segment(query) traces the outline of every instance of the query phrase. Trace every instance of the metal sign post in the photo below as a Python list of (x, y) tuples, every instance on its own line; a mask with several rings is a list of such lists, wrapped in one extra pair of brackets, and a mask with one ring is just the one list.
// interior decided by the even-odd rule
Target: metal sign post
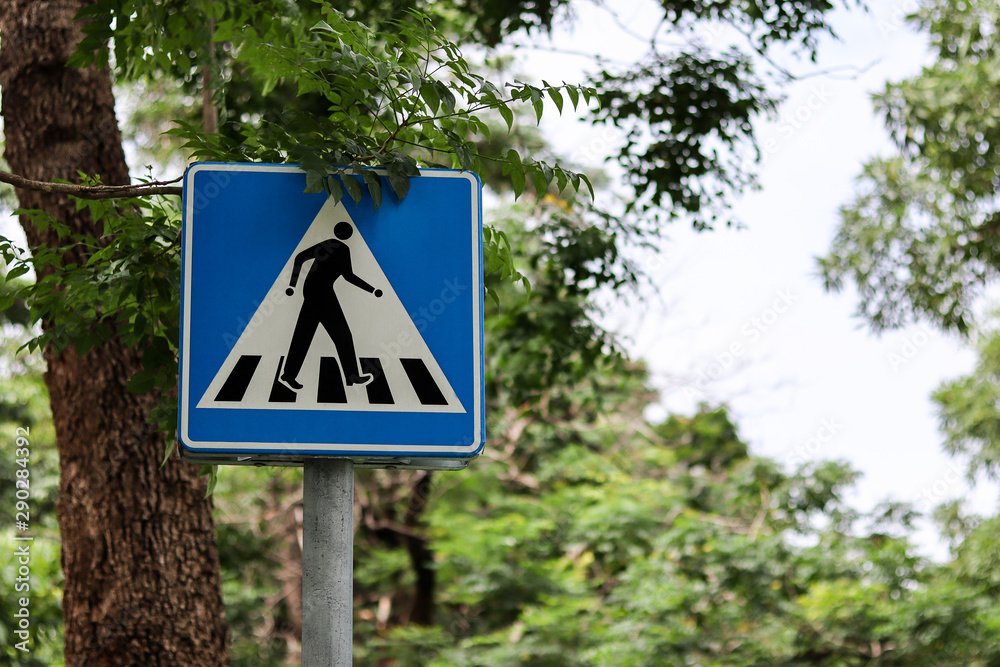
[(352, 663), (353, 617), (353, 565), (354, 465), (350, 459), (326, 459), (315, 458), (304, 461), (302, 592), (303, 604), (302, 667), (349, 667)]

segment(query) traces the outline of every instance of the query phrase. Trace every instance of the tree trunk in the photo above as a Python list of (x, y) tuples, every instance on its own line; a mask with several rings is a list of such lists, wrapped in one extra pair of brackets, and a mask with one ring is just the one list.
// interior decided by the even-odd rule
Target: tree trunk
[(429, 538), (418, 536), (417, 531), (430, 494), (432, 471), (422, 471), (415, 474), (404, 522), (409, 532), (406, 540), (411, 562), (416, 578), (413, 600), (409, 615), (409, 622), (417, 625), (428, 626), (433, 623), (435, 600), (436, 570), (434, 566), (434, 553), (430, 546)]
[[(155, 396), (127, 393), (125, 383), (140, 366), (141, 353), (113, 340), (78, 356), (69, 348), (58, 356), (48, 349), (46, 374), (60, 458), (60, 496), (58, 510), (65, 578), (64, 603), (66, 665), (219, 665), (229, 662), (211, 503), (205, 499), (206, 484), (196, 468), (175, 459), (160, 470), (165, 441), (146, 424)], [(77, 170), (100, 176), (106, 184), (125, 184), (129, 180), (117, 124), (110, 78), (106, 69), (67, 69), (64, 64), (82, 35), (72, 18), (86, 0), (0, 0), (0, 81), (8, 163), (14, 172), (37, 180), (74, 179)], [(18, 191), (21, 207), (45, 210), (77, 232), (100, 236), (91, 218), (65, 197), (38, 192)], [(55, 243), (53, 233), (41, 231), (22, 219), (30, 245)]]

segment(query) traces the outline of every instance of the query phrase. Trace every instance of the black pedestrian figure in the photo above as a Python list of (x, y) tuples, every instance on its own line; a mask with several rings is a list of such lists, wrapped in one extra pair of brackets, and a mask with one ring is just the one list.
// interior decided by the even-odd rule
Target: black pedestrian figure
[(320, 324), (324, 327), (333, 341), (340, 359), (347, 385), (365, 385), (373, 379), (373, 375), (360, 373), (351, 331), (334, 289), (334, 283), (341, 276), (348, 282), (378, 297), (382, 297), (382, 291), (373, 287), (353, 273), (349, 248), (344, 242), (354, 234), (351, 224), (342, 221), (333, 228), (336, 239), (326, 240), (298, 253), (295, 258), (287, 295), (292, 296), (301, 268), (306, 261), (314, 260), (303, 284), (303, 303), (295, 325), (281, 377), (282, 381), (295, 390), (303, 388), (296, 379), (315, 333)]

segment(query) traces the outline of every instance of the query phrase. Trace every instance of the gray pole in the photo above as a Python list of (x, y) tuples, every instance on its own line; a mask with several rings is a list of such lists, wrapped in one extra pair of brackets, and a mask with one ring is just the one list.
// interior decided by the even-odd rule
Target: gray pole
[(306, 459), (304, 466), (302, 586), (303, 614), (302, 643), (302, 667), (350, 667), (352, 663), (353, 616), (353, 541), (354, 481), (353, 462), (346, 459)]

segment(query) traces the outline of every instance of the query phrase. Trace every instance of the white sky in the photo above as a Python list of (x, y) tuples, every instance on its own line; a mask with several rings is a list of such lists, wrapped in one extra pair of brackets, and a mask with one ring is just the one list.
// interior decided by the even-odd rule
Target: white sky
[[(869, 94), (883, 90), (886, 81), (915, 75), (929, 60), (926, 38), (910, 32), (901, 21), (914, 3), (873, 0), (871, 12), (837, 10), (833, 23), (841, 41), (823, 40), (817, 65), (786, 60), (786, 67), (799, 74), (840, 66), (871, 67), (852, 79), (821, 76), (805, 78), (791, 87), (776, 119), (757, 125), (766, 160), (760, 172), (762, 191), (743, 196), (734, 209), (746, 229), (696, 233), (683, 223), (673, 227), (661, 253), (644, 262), (659, 288), (659, 295), (614, 310), (607, 320), (627, 338), (630, 351), (647, 360), (662, 399), (658, 417), (668, 410), (689, 413), (700, 400), (728, 405), (743, 437), (757, 453), (791, 464), (807, 458), (845, 459), (864, 474), (850, 500), (862, 509), (888, 498), (912, 502), (921, 510), (948, 499), (965, 497), (978, 512), (996, 510), (996, 487), (984, 482), (972, 489), (963, 481), (961, 464), (944, 455), (930, 394), (944, 381), (971, 371), (976, 356), (959, 341), (921, 325), (875, 337), (853, 314), (856, 301), (852, 289), (836, 295), (823, 292), (814, 258), (826, 254), (838, 222), (838, 208), (851, 200), (853, 184), (866, 158), (892, 150), (882, 123), (873, 113)], [(614, 3), (620, 24), (605, 10), (580, 2), (576, 23), (555, 36), (555, 46), (563, 50), (599, 50), (618, 62), (643, 52), (646, 45), (624, 30), (646, 36), (654, 24), (655, 6), (647, 0)], [(522, 47), (521, 52), (532, 75), (557, 83), (587, 64), (582, 58)], [(546, 123), (546, 135), (575, 155), (597, 153), (608, 144), (599, 131), (557, 121)], [(926, 554), (944, 554), (933, 533), (924, 529), (919, 539)]]

